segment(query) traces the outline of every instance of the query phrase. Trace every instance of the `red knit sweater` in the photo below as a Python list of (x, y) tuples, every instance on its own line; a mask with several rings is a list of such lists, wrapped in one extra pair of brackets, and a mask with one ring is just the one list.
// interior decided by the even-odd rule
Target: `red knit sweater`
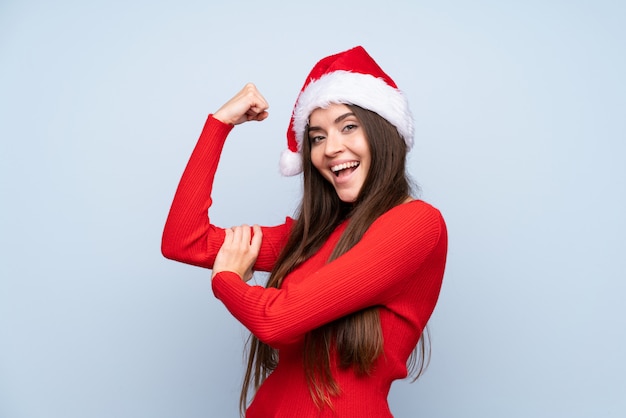
[[(346, 225), (340, 225), (320, 250), (285, 278), (280, 289), (249, 285), (233, 272), (220, 272), (212, 281), (213, 292), (236, 318), (261, 340), (279, 350), (279, 364), (257, 392), (245, 415), (249, 418), (293, 417), (350, 417), (387, 418), (392, 416), (387, 403), (388, 392), (393, 381), (407, 376), (406, 362), (435, 306), (442, 282), (447, 252), (447, 237), (445, 223), (439, 211), (423, 201), (415, 200), (393, 208), (376, 220), (352, 249), (331, 263), (326, 262)], [(206, 210), (211, 206), (212, 184), (224, 142), (232, 127), (209, 116), (177, 189), (163, 233), (162, 250), (165, 257), (210, 269), (223, 240), (224, 230), (211, 224)], [(307, 332), (348, 314), (370, 306), (379, 306), (384, 340), (384, 353), (376, 360), (371, 375), (359, 378), (351, 369), (342, 370), (332, 358), (333, 374), (341, 389), (341, 395), (333, 399), (334, 412), (327, 407), (320, 411), (313, 403), (306, 382), (302, 362), (303, 337)], [(259, 271), (270, 271), (288, 236), (293, 220), (288, 217), (283, 225), (263, 228), (262, 246), (254, 268)]]

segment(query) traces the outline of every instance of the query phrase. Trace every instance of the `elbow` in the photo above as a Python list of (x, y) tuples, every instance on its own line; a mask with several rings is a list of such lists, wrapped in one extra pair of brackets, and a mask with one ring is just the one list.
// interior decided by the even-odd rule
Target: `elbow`
[(169, 239), (165, 236), (164, 236), (161, 243), (161, 254), (167, 259), (191, 265), (207, 268), (211, 268), (214, 260), (207, 256), (205, 251), (200, 250), (191, 245), (186, 241), (178, 239)]
[(165, 230), (162, 237), (161, 244), (161, 254), (166, 258), (172, 260), (179, 261), (183, 252), (179, 241), (174, 239), (168, 232), (169, 231)]
[(177, 260), (177, 256), (176, 256), (178, 252), (175, 249), (175, 247), (163, 241), (161, 244), (161, 254), (166, 258), (172, 260)]
[(172, 247), (163, 242), (161, 244), (161, 253), (165, 258), (170, 259), (175, 259), (175, 252), (172, 248)]
[(291, 342), (292, 344), (296, 342), (296, 340), (287, 340), (283, 338), (274, 338), (267, 336), (261, 335), (261, 336), (254, 334), (258, 339), (265, 344), (275, 349), (279, 350), (288, 346)]
[(286, 346), (296, 343), (300, 339), (302, 338), (302, 335), (297, 335), (292, 332), (286, 329), (274, 329), (264, 328), (262, 329), (257, 329), (252, 332), (259, 340), (273, 348), (279, 349)]
[(165, 258), (176, 261), (184, 261), (185, 256), (188, 252), (188, 248), (189, 244), (185, 238), (185, 235), (180, 233), (180, 229), (168, 223), (164, 227), (161, 238), (161, 253)]

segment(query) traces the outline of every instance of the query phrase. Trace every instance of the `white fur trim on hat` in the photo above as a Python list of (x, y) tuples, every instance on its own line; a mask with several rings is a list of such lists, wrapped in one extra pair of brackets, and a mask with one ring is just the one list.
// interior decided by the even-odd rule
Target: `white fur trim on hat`
[(407, 150), (412, 149), (414, 130), (413, 118), (406, 99), (402, 92), (386, 83), (382, 78), (378, 78), (371, 75), (341, 70), (338, 70), (324, 75), (317, 80), (313, 81), (303, 90), (298, 99), (293, 114), (294, 120), (293, 129), (300, 152), (305, 128), (308, 124), (310, 114), (317, 108), (325, 108), (332, 103), (352, 104), (373, 111), (394, 125), (407, 144)]

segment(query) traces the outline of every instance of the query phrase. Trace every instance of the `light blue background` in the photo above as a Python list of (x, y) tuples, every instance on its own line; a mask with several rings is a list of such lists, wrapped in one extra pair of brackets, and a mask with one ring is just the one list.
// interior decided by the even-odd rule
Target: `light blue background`
[(236, 128), (229, 139), (216, 181), (213, 220), (223, 226), (255, 222), (274, 225), (292, 213), (299, 195), (299, 178), (285, 179), (278, 174), (277, 163), (293, 102), (310, 68), (321, 57), (362, 43), (407, 94), (416, 117), (417, 144), (410, 157), (410, 171), (422, 187), (422, 198), (440, 208), (449, 224), (449, 263), (439, 303), (431, 322), (433, 357), (429, 370), (415, 385), (401, 380), (392, 387), (390, 405), (397, 417), (533, 417), (626, 417), (626, 219), (626, 9), (621, 1), (319, 1), (315, 2), (177, 1), (1, 1), (0, 8), (0, 418), (153, 418), (236, 417), (245, 332), (211, 293), (209, 271), (166, 260), (160, 254), (160, 234), (177, 183), (205, 119), (248, 81), (254, 81), (272, 106), (269, 120)]

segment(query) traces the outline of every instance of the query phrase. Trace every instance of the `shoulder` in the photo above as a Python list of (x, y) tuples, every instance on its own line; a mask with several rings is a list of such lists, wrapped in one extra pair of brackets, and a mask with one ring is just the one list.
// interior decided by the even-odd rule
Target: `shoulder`
[(444, 223), (444, 219), (439, 209), (424, 201), (416, 199), (396, 206), (379, 217), (376, 222), (379, 222), (389, 224), (397, 223), (404, 226), (408, 224), (419, 224)]
[(374, 234), (386, 234), (410, 240), (415, 239), (427, 239), (435, 243), (447, 237), (447, 233), (445, 221), (440, 210), (428, 203), (422, 200), (413, 200), (409, 202), (401, 204), (391, 209), (379, 217), (372, 225), (368, 231)]

